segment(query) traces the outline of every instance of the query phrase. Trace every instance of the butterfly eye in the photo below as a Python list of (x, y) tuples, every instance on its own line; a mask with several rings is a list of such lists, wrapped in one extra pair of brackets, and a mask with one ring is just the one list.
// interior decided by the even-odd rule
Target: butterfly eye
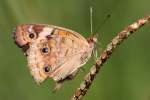
[(35, 34), (31, 33), (29, 34), (29, 38), (33, 39), (35, 36)]
[(44, 47), (43, 49), (42, 47), (42, 52), (44, 53), (48, 53), (49, 51), (48, 47)]
[(44, 71), (46, 72), (50, 72), (51, 71), (51, 67), (47, 65), (44, 67)]

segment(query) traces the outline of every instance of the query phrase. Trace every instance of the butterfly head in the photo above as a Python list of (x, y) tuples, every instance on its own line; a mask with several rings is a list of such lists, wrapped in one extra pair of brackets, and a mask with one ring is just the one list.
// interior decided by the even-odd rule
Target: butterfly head
[(97, 38), (94, 36), (89, 36), (91, 37), (87, 38), (87, 40), (89, 44), (93, 44), (97, 43)]

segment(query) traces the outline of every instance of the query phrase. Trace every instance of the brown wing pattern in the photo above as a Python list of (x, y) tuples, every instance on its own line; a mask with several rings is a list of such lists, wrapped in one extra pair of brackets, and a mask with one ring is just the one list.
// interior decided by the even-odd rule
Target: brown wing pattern
[(34, 24), (24, 24), (26, 25), (21, 25), (16, 28), (15, 35), (15, 40), (17, 44), (18, 45), (23, 48), (25, 47), (29, 47), (25, 50), (24, 50), (27, 56), (29, 69), (33, 77), (38, 84), (43, 82), (43, 81), (49, 77), (53, 78), (57, 82), (65, 79), (69, 76), (73, 74), (78, 71), (78, 70), (88, 59), (91, 55), (93, 48), (94, 47), (90, 45), (85, 38), (78, 33), (68, 29), (50, 25)]
[[(50, 66), (52, 70), (50, 73), (46, 73), (49, 74), (47, 75), (53, 78), (56, 81), (64, 80), (67, 76), (71, 75), (74, 71), (78, 70), (78, 68), (82, 66), (79, 66), (84, 63), (87, 60), (81, 60), (82, 56), (84, 56), (88, 57), (89, 54), (91, 54), (91, 52), (89, 52), (90, 47), (86, 40), (81, 38), (76, 35), (75, 35), (69, 31), (57, 28), (54, 28), (53, 32), (52, 34), (48, 36), (48, 43), (50, 50), (50, 54), (47, 58), (47, 61), (48, 63), (50, 59), (53, 59), (53, 61), (49, 63), (49, 67)], [(50, 56), (52, 55), (56, 55), (54, 57)], [(47, 57), (44, 57), (42, 58), (46, 58)]]

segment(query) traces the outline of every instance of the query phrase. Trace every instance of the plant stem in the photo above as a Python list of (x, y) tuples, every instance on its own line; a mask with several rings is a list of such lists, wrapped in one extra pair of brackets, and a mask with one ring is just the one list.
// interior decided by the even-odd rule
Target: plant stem
[(85, 97), (85, 95), (89, 89), (90, 85), (91, 86), (94, 79), (100, 70), (102, 66), (107, 60), (111, 55), (115, 49), (116, 48), (117, 48), (120, 43), (121, 43), (133, 33), (137, 31), (141, 27), (147, 23), (149, 23), (150, 21), (150, 15), (148, 16), (147, 16), (143, 18), (140, 19), (134, 23), (128, 26), (116, 35), (106, 47), (106, 49), (104, 50), (96, 61), (96, 62), (91, 68), (89, 72), (89, 73), (86, 74), (84, 79), (80, 85), (75, 92), (72, 98), (70, 99), (73, 100), (80, 100), (84, 95)]

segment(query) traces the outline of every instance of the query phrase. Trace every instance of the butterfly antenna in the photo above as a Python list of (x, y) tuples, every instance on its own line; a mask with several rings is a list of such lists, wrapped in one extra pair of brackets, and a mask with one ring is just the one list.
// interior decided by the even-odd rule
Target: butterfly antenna
[(91, 35), (93, 35), (93, 8), (94, 7), (90, 6), (90, 27)]
[[(101, 29), (102, 27), (108, 20), (111, 16), (109, 13), (102, 22), (101, 25), (100, 23), (98, 27), (97, 27), (95, 32), (97, 39), (100, 39), (100, 34), (98, 33)], [(101, 43), (97, 43), (97, 45), (101, 46), (102, 44)]]
[(102, 22), (101, 25), (100, 23), (96, 30), (96, 34), (108, 20), (111, 16), (109, 13)]

